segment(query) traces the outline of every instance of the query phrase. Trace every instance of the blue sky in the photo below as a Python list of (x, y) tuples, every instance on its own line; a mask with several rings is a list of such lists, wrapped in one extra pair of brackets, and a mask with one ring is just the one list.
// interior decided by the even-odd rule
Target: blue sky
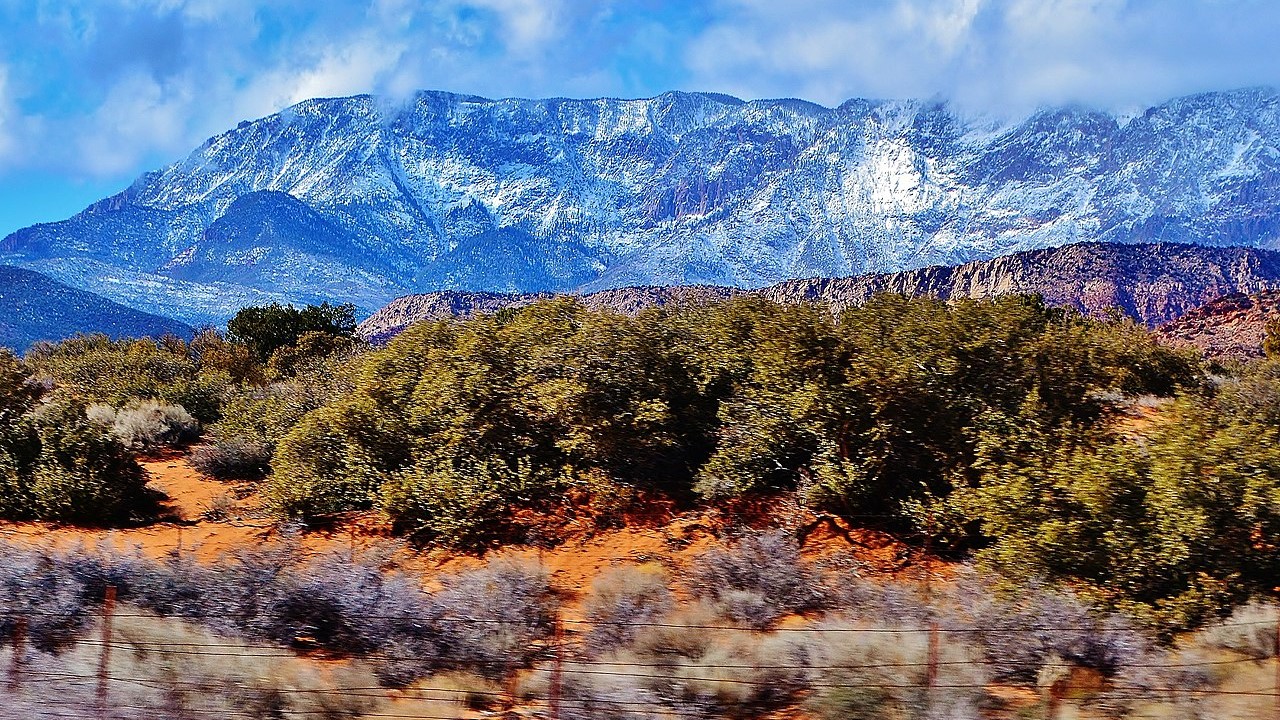
[(1076, 102), (1124, 112), (1192, 91), (1280, 84), (1280, 66), (1274, 50), (1280, 31), (1280, 4), (1271, 0), (445, 0), (412, 2), (408, 0), (0, 0), (0, 236), (34, 222), (60, 219), (121, 188), (142, 172), (179, 159), (208, 136), (308, 97), (374, 92), (397, 99), (417, 89), (443, 89), (491, 96), (648, 96), (672, 89), (717, 91), (748, 98), (791, 96), (833, 105), (851, 97), (943, 97), (970, 111), (1012, 116), (1046, 104)]

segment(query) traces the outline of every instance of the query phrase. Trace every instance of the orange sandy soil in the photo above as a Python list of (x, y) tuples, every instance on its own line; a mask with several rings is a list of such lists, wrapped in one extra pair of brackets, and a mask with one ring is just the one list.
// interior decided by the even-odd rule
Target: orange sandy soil
[[(884, 532), (852, 527), (839, 518), (816, 516), (783, 496), (745, 506), (677, 512), (667, 503), (655, 503), (643, 514), (624, 517), (622, 527), (602, 530), (590, 522), (542, 518), (560, 542), (549, 548), (510, 547), (484, 555), (460, 553), (437, 549), (418, 551), (394, 539), (389, 526), (375, 513), (352, 514), (327, 528), (306, 533), (300, 540), (305, 553), (316, 553), (393, 547), (403, 568), (420, 574), (426, 587), (434, 586), (438, 577), (479, 565), (499, 555), (540, 561), (550, 570), (555, 588), (565, 595), (564, 618), (571, 621), (581, 619), (579, 600), (596, 576), (611, 566), (656, 562), (678, 572), (696, 555), (724, 544), (733, 524), (761, 527), (780, 524), (802, 535), (802, 551), (805, 559), (858, 567), (864, 575), (883, 578), (922, 579), (926, 572), (944, 581), (952, 568), (938, 559), (924, 563), (918, 552)], [(278, 538), (278, 528), (261, 508), (253, 489), (203, 478), (180, 453), (139, 460), (149, 475), (149, 486), (165, 494), (164, 519), (141, 527), (105, 530), (41, 523), (0, 523), (0, 540), (65, 547), (105, 545), (124, 550), (136, 548), (145, 555), (159, 558), (178, 549), (207, 561)], [(808, 716), (793, 706), (762, 716), (763, 720), (808, 720)], [(1034, 694), (1006, 687), (1007, 701), (1023, 706), (1035, 703)], [(213, 521), (204, 515), (220, 498), (225, 507), (236, 496), (226, 519)], [(389, 691), (392, 709), (406, 701)]]
[(202, 513), (219, 497), (234, 492), (233, 486), (201, 477), (182, 455), (140, 459), (140, 463), (148, 473), (150, 487), (165, 494), (164, 510), (168, 518), (142, 527), (104, 530), (75, 527), (38, 522), (22, 523), (0, 522), (0, 538), (16, 542), (38, 542), (60, 547), (71, 547), (79, 544), (112, 546), (122, 549), (140, 548), (147, 556), (160, 557), (174, 550), (194, 551), (203, 559), (213, 559), (230, 551), (263, 542), (274, 533), (270, 520), (246, 518), (231, 522), (210, 522), (202, 519)]
[[(401, 543), (395, 553), (406, 569), (419, 572), (429, 586), (436, 577), (483, 564), (498, 554), (540, 561), (547, 566), (557, 589), (571, 596), (581, 593), (601, 571), (614, 565), (657, 562), (678, 571), (691, 557), (723, 543), (730, 516), (745, 514), (752, 525), (778, 523), (807, 530), (802, 544), (805, 558), (855, 563), (872, 575), (922, 575), (923, 571), (907, 546), (884, 533), (849, 527), (842, 519), (817, 517), (780, 498), (743, 508), (675, 513), (667, 503), (659, 503), (647, 513), (625, 517), (623, 527), (602, 530), (580, 521), (559, 522), (553, 533), (562, 541), (550, 548), (516, 546), (482, 556), (435, 549), (418, 552)], [(158, 558), (177, 550), (210, 562), (233, 551), (269, 542), (280, 533), (271, 518), (261, 510), (252, 489), (205, 478), (195, 470), (181, 453), (139, 460), (149, 475), (149, 485), (166, 496), (163, 520), (135, 528), (97, 529), (42, 523), (0, 523), (0, 539), (72, 547), (81, 544), (140, 550), (144, 555)], [(324, 529), (309, 531), (300, 538), (305, 552), (320, 553), (396, 545), (389, 526), (373, 512), (349, 516)], [(239, 494), (227, 519), (214, 521), (203, 516), (221, 497), (226, 503)]]
[(1142, 436), (1151, 432), (1169, 419), (1169, 415), (1166, 411), (1167, 402), (1161, 402), (1155, 405), (1135, 405), (1117, 416), (1114, 420), (1114, 429), (1123, 435), (1134, 436)]

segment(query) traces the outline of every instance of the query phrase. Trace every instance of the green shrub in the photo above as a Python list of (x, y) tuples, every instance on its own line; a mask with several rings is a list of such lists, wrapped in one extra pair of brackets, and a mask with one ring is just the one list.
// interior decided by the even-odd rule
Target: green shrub
[(387, 425), (384, 413), (368, 400), (352, 399), (322, 408), (308, 415), (284, 437), (273, 459), (274, 472), (263, 485), (262, 494), (269, 508), (280, 516), (308, 520), (335, 513), (370, 508), (382, 483), (403, 465), (407, 452), (405, 444)]
[[(886, 524), (902, 526), (918, 521), (920, 508), (980, 482), (980, 438), (985, 427), (1031, 423), (1049, 430), (1094, 427), (1128, 394), (1169, 392), (1199, 383), (1195, 357), (1160, 347), (1145, 330), (1127, 322), (1099, 322), (1045, 306), (1040, 298), (1020, 296), (951, 303), (884, 295), (835, 319), (821, 306), (781, 305), (759, 298), (649, 310), (632, 317), (589, 311), (571, 297), (545, 301), (499, 315), (418, 324), (364, 358), (353, 385), (282, 437), (274, 464), (289, 492), (320, 492), (324, 509), (364, 507), (373, 493), (403, 528), (436, 539), (475, 533), (457, 522), (476, 509), (488, 534), (512, 517), (495, 510), (494, 492), (523, 508), (549, 508), (574, 486), (653, 489), (679, 500), (722, 500), (776, 490), (800, 490), (802, 499), (827, 511), (883, 517)], [(981, 542), (963, 517), (948, 524), (952, 550)], [(306, 503), (295, 497), (277, 508)]]
[(275, 304), (241, 309), (227, 324), (228, 338), (249, 348), (261, 362), (266, 363), (279, 349), (296, 346), (300, 338), (311, 333), (348, 338), (354, 337), (356, 325), (353, 305), (331, 305), (327, 302), (320, 305), (308, 305), (302, 308)]
[(259, 387), (241, 387), (227, 393), (222, 400), (221, 417), (206, 433), (211, 442), (193, 453), (192, 462), (200, 471), (217, 478), (259, 479), (270, 473), (272, 457), (280, 440), (286, 435), (309, 413), (348, 394), (351, 389), (351, 376), (359, 365), (359, 357), (352, 356), (331, 356), (306, 364), (306, 370), (290, 378)]
[[(222, 362), (206, 367), (201, 364), (201, 354), (180, 338), (110, 340), (106, 335), (82, 335), (56, 343), (39, 343), (27, 352), (25, 360), (37, 377), (51, 386), (57, 397), (85, 404), (103, 404), (116, 408), (124, 407), (134, 402), (151, 400), (180, 405), (202, 422), (211, 422), (217, 419), (222, 394), (237, 381)], [(210, 353), (203, 356), (213, 361), (218, 355)]]
[(485, 460), (472, 467), (455, 468), (447, 462), (431, 467), (421, 463), (406, 471), (393, 473), (379, 490), (379, 507), (392, 521), (398, 529), (418, 539), (456, 546), (475, 546), (489, 543), (498, 537), (511, 510), (511, 499), (520, 496), (520, 488), (529, 484), (519, 468), (513, 470), (504, 463)]
[(24, 495), (28, 495), (31, 515), (38, 519), (91, 524), (109, 524), (135, 520), (154, 512), (154, 502), (147, 490), (145, 473), (125, 446), (107, 429), (88, 421), (82, 408), (75, 405), (47, 410), (36, 417), (35, 426), (39, 444), (39, 452), (32, 466)]
[(975, 489), (958, 494), (954, 500), (992, 542), (977, 555), (988, 568), (1017, 582), (1039, 577), (1070, 582), (1111, 607), (1122, 609), (1171, 630), (1194, 626), (1226, 611), (1256, 594), (1271, 592), (1280, 564), (1280, 546), (1265, 539), (1280, 536), (1280, 439), (1275, 428), (1250, 424), (1224, 417), (1211, 405), (1185, 399), (1171, 406), (1167, 419), (1141, 441), (1126, 435), (1065, 433), (1037, 428), (1033, 423), (992, 433), (982, 441), (982, 479)]
[(351, 351), (356, 345), (354, 338), (346, 334), (335, 334), (331, 332), (309, 331), (302, 334), (291, 344), (280, 347), (272, 352), (266, 364), (266, 371), (269, 376), (280, 378), (294, 376), (306, 371), (315, 363), (329, 357)]

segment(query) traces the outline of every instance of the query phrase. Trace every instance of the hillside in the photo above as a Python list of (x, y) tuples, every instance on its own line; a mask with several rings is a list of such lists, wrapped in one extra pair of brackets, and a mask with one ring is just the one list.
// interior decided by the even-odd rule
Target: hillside
[(1086, 240), (1126, 243), (1157, 241), (1271, 247), (1280, 226), (1280, 95), (1266, 88), (1183, 96), (1126, 118), (1076, 107), (1050, 108), (1006, 125), (972, 121), (939, 102), (851, 100), (833, 109), (797, 100), (744, 101), (721, 95), (677, 92), (640, 100), (494, 99), (425, 91), (403, 104), (367, 96), (310, 100), (212, 138), (180, 162), (138, 178), (129, 188), (65, 221), (21, 229), (0, 242), (0, 259), (154, 312), (174, 312), (186, 321), (223, 321), (240, 306), (268, 301), (350, 301), (369, 313), (398, 296), (430, 289), (487, 292), (592, 291), (625, 286), (707, 284), (753, 288), (799, 277), (838, 277), (962, 263)]
[[(554, 293), (475, 293), (455, 291), (442, 291), (399, 297), (359, 324), (358, 332), (363, 339), (372, 342), (385, 341), (414, 323), (451, 317), (465, 317), (496, 312), (503, 309), (523, 307), (539, 300), (555, 297)], [(643, 309), (676, 303), (720, 300), (748, 292), (732, 288), (713, 286), (679, 286), (675, 287), (635, 287), (612, 289), (578, 296), (584, 306), (593, 310), (603, 310), (632, 315)]]
[[(1150, 327), (1168, 322), (1213, 299), (1231, 293), (1248, 293), (1280, 287), (1280, 252), (1239, 248), (1211, 248), (1180, 244), (1126, 245), (1087, 243), (1022, 253), (953, 267), (932, 267), (898, 273), (831, 279), (820, 278), (786, 281), (754, 292), (777, 302), (819, 301), (838, 311), (861, 304), (878, 291), (943, 298), (984, 298), (1016, 293), (1035, 293), (1044, 296), (1050, 304), (1075, 308), (1097, 317), (1116, 307)], [(487, 294), (440, 292), (401, 297), (361, 323), (361, 336), (374, 341), (387, 339), (414, 322), (449, 316), (462, 316), (529, 304), (547, 294)], [(630, 314), (642, 307), (680, 301), (719, 299), (746, 291), (722, 287), (643, 287), (612, 290), (582, 295), (585, 306)]]
[(1267, 321), (1280, 319), (1280, 290), (1269, 290), (1254, 294), (1234, 293), (1219, 298), (1175, 320), (1157, 328), (1157, 332), (1165, 341), (1177, 346), (1197, 347), (1209, 357), (1221, 359), (1248, 360), (1263, 357), (1262, 347)]
[(158, 336), (168, 333), (184, 337), (192, 336), (192, 328), (180, 322), (129, 308), (95, 294), (73, 288), (37, 273), (17, 268), (0, 266), (0, 345), (22, 351), (38, 340), (58, 340), (80, 333), (100, 332), (115, 337)]

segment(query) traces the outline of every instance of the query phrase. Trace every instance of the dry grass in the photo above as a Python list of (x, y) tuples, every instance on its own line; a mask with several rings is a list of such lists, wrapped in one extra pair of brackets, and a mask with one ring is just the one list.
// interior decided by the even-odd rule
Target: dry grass
[[(114, 620), (107, 672), (107, 718), (165, 718), (232, 717), (265, 718), (357, 717), (375, 711), (386, 702), (369, 670), (355, 663), (315, 664), (286, 651), (231, 639), (174, 619), (151, 618), (126, 606)], [(27, 649), (17, 677), (18, 685), (9, 689), (4, 712), (10, 717), (80, 718), (92, 715), (97, 705), (97, 672), (103, 648), (96, 631), (57, 655)], [(11, 669), (13, 649), (8, 648), (0, 662)]]

